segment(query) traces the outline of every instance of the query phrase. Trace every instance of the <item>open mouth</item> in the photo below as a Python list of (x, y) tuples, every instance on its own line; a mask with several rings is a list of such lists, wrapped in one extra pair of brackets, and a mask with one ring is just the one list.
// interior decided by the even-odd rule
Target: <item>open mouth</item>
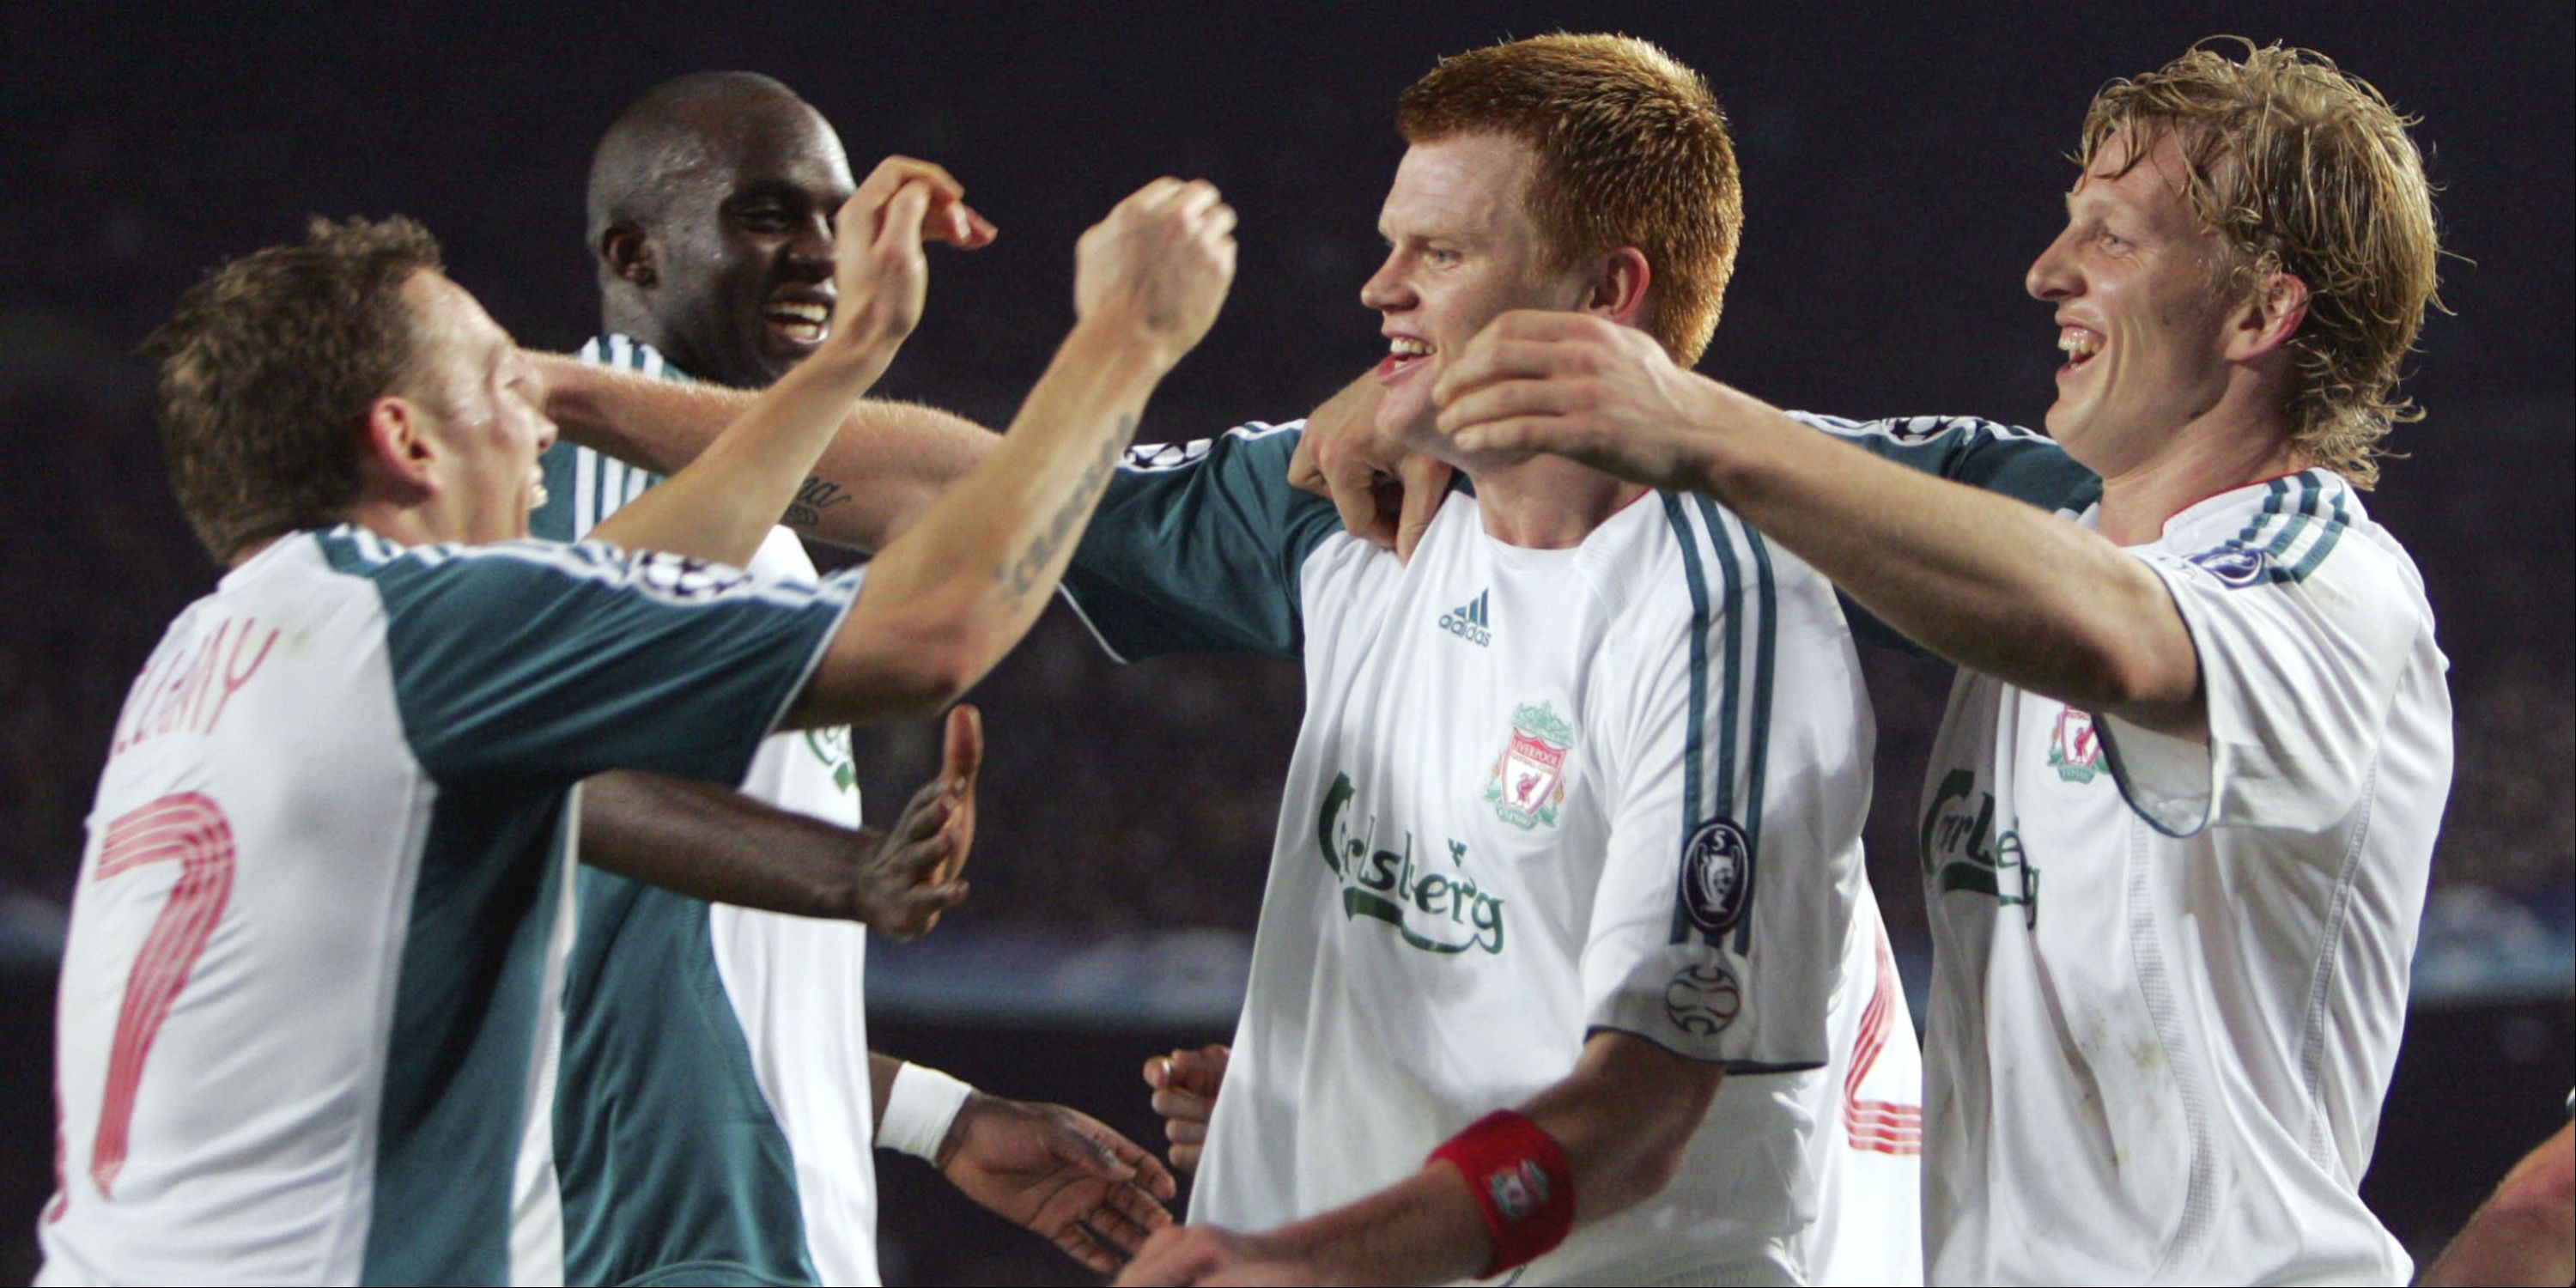
[(1408, 336), (1389, 337), (1389, 352), (1378, 366), (1375, 373), (1380, 380), (1390, 380), (1427, 361), (1435, 350), (1428, 342)]
[(829, 333), (831, 308), (828, 304), (806, 301), (772, 301), (763, 308), (763, 318), (772, 333), (792, 345), (809, 347), (820, 343)]
[(2060, 372), (2072, 372), (2088, 364), (2104, 347), (2104, 338), (2098, 333), (2082, 327), (2069, 325), (2061, 327), (2057, 347), (2067, 356)]

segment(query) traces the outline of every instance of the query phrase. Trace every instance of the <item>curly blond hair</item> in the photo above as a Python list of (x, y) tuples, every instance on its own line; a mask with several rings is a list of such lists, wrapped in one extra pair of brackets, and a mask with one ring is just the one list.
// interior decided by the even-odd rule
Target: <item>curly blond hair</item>
[(2228, 248), (2221, 287), (2242, 298), (2273, 272), (2297, 277), (2308, 290), (2307, 314), (2289, 346), (2298, 372), (2286, 405), (2297, 443), (2312, 460), (2365, 489), (2376, 482), (2382, 441), (2394, 424), (2421, 419), (2421, 410), (2397, 391), (2403, 366), (2428, 308), (2438, 307), (2439, 235), (2421, 154), (2407, 131), (2419, 119), (2398, 113), (2377, 89), (2316, 52), (2218, 36), (2200, 43), (2153, 74), (2108, 83), (2089, 106), (2077, 161), (2087, 172), (2112, 140), (2131, 142), (2124, 171), (2146, 155), (2148, 139), (2169, 135), (2184, 159), (2186, 196)]
[(1683, 366), (1697, 361), (1713, 334), (1735, 258), (1743, 215), (1740, 177), (1722, 111), (1700, 76), (1647, 41), (1616, 35), (1558, 33), (1494, 45), (1443, 59), (1400, 97), (1398, 124), (1408, 143), (1426, 143), (1461, 134), (1494, 133), (1529, 145), (1540, 161), (1529, 195), (1531, 212), (1548, 246), (1550, 267), (1559, 270), (1627, 244), (1644, 252), (1652, 274), (1642, 326)]

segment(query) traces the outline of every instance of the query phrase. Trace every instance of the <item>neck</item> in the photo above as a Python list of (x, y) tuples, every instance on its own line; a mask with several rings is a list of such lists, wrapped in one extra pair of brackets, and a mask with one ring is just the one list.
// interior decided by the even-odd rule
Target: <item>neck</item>
[(1504, 544), (1533, 549), (1572, 548), (1647, 489), (1561, 458), (1541, 456), (1508, 466), (1474, 472), (1479, 510), (1488, 534)]
[(2312, 463), (2293, 440), (2290, 422), (2268, 398), (2230, 398), (2181, 426), (2133, 462), (2096, 467), (2103, 477), (2103, 494), (2097, 530), (2120, 546), (2145, 544), (2160, 539), (2165, 523), (2175, 514), (2213, 495), (2301, 470)]
[(601, 304), (601, 334), (624, 335), (657, 351), (665, 361), (681, 371), (695, 373), (701, 368), (696, 363), (696, 355), (684, 352), (686, 346), (669, 332), (655, 315), (644, 307), (640, 301), (624, 295), (610, 294), (603, 296)]

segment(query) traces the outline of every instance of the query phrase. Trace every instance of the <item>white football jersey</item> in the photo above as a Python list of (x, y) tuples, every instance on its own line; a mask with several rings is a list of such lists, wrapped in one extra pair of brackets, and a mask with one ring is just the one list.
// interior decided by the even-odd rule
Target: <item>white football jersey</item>
[[(1813, 1273), (1820, 1208), (1841, 1168), (1914, 1168), (1913, 1036), (1880, 955), (1878, 917), (1860, 868), (1873, 730), (1848, 631), (1829, 585), (1719, 508), (1695, 499), (1645, 494), (1569, 550), (1519, 549), (1487, 534), (1474, 497), (1453, 495), (1408, 563), (1343, 533), (1331, 505), (1288, 489), (1283, 476), (1295, 434), (1254, 427), (1205, 444), (1136, 449), (1105, 500), (1066, 584), (1112, 651), (1128, 656), (1197, 646), (1303, 656), (1308, 706), (1286, 785), (1243, 1017), (1193, 1194), (1192, 1219), (1257, 1230), (1326, 1210), (1415, 1174), (1431, 1149), (1485, 1112), (1518, 1104), (1568, 1076), (1591, 1033), (1618, 1029), (1730, 1071), (1675, 1180), (1656, 1198), (1579, 1232), (1520, 1273), (1520, 1282), (1796, 1282)], [(1891, 1210), (1843, 1214), (1841, 1237), (1883, 1243), (1891, 1275), (1919, 1264), (1918, 1212), (1905, 1185)]]
[(2340, 477), (2317, 469), (2210, 497), (2170, 518), (2159, 541), (2133, 550), (2167, 585), (2198, 650), (2211, 735), (2204, 748), (1962, 672), (1930, 766), (1922, 824), (1926, 887), (1938, 949), (1929, 1023), (1927, 1223), (1935, 1282), (2405, 1283), (2410, 1261), (2358, 1197), (2404, 1022), (2409, 968), (2453, 759), (2445, 666), (2418, 571)]
[[(878, 1283), (872, 1099), (863, 991), (866, 934), (860, 923), (785, 916), (652, 894), (585, 911), (584, 932), (614, 937), (626, 953), (708, 954), (728, 1013), (668, 1030), (633, 1023), (638, 1013), (676, 1006), (694, 962), (622, 963), (577, 997), (597, 1013), (572, 1016), (575, 1041), (565, 1058), (645, 1065), (675, 1061), (691, 1066), (658, 1080), (649, 1070), (572, 1071), (566, 1099), (547, 1096), (560, 1118), (529, 1134), (522, 1151), (517, 1237), (536, 1251), (525, 1265), (565, 1254), (564, 1205), (573, 1207), (572, 1277), (628, 1277), (747, 1265), (796, 1278), (794, 1248), (743, 1247), (769, 1230), (788, 1240), (799, 1226), (811, 1273), (827, 1284)], [(756, 799), (848, 828), (860, 825), (861, 806), (846, 728), (776, 734), (763, 742), (740, 788)], [(773, 1117), (790, 1157), (740, 1169), (641, 1154), (622, 1165), (554, 1159), (557, 1144), (609, 1154), (623, 1132), (670, 1128), (673, 1114), (735, 1119), (764, 1112)], [(546, 457), (551, 504), (531, 519), (538, 536), (577, 539), (661, 479), (581, 446), (561, 442)], [(614, 334), (592, 339), (579, 353), (583, 359), (663, 378), (685, 378), (649, 345)], [(774, 527), (747, 568), (757, 576), (812, 583), (816, 569), (792, 531)], [(704, 1091), (725, 1086), (736, 1034), (704, 1031), (736, 1027), (758, 1104), (737, 1104)], [(697, 933), (662, 937), (633, 931), (635, 918), (702, 918)], [(610, 1085), (621, 1093), (614, 1107), (578, 1102)], [(556, 1188), (565, 1175), (582, 1178), (566, 1196)], [(783, 1199), (794, 1210), (767, 1213)]]
[(571, 787), (589, 774), (620, 767), (732, 782), (798, 691), (855, 593), (858, 578), (788, 589), (694, 560), (534, 542), (402, 548), (348, 526), (279, 538), (176, 619), (131, 689), (98, 790), (61, 976), (56, 1044), (59, 1190), (40, 1218), (45, 1282), (504, 1282), (516, 1274), (508, 1242), (512, 1156), (530, 1094), (531, 1053), (560, 951)]

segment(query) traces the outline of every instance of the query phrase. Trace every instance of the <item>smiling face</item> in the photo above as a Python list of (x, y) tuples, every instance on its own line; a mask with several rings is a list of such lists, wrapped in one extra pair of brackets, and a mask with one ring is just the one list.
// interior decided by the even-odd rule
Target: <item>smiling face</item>
[(2068, 356), (2056, 373), (2057, 399), (2047, 413), (2046, 427), (2073, 458), (2104, 475), (2118, 474), (2146, 459), (2179, 428), (2217, 405), (2230, 379), (2225, 340), (2234, 302), (2224, 294), (2226, 251), (2221, 239), (2197, 215), (2181, 189), (2182, 162), (2171, 136), (2157, 135), (2139, 163), (2129, 166), (2134, 137), (2105, 143), (2067, 198), (2068, 226), (2027, 271), (2028, 293), (2055, 306), (2059, 348)]
[(434, 452), (430, 468), (435, 491), (427, 509), (438, 539), (478, 543), (526, 537), (529, 511), (541, 502), (543, 490), (537, 457), (556, 439), (557, 426), (542, 412), (543, 388), (529, 359), (469, 293), (438, 272), (421, 272), (403, 285), (402, 294), (413, 311), (413, 361), (404, 383), (421, 418), (422, 432)]
[(1539, 162), (1530, 147), (1501, 135), (1474, 132), (1412, 145), (1401, 162), (1381, 212), (1379, 229), (1389, 248), (1386, 260), (1361, 290), (1362, 303), (1380, 313), (1389, 351), (1374, 372), (1386, 392), (1379, 414), (1380, 426), (1421, 442), (1436, 412), (1430, 394), (1444, 363), (1499, 314), (1516, 309), (1573, 309), (1583, 301), (1590, 283), (1582, 270), (1550, 270), (1543, 236), (1528, 212), (1526, 194)]
[(845, 154), (829, 124), (801, 100), (770, 98), (724, 107), (709, 106), (697, 139), (699, 159), (672, 176), (655, 226), (645, 230), (654, 252), (653, 281), (643, 297), (657, 334), (643, 337), (689, 374), (733, 387), (764, 388), (815, 350), (826, 334), (835, 296), (832, 217), (855, 188)]

